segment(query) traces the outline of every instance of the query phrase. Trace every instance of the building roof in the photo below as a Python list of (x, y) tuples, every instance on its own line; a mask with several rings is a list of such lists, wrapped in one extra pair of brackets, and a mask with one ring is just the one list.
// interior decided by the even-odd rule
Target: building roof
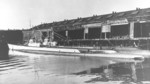
[(83, 27), (80, 25), (95, 23), (99, 23), (104, 22), (108, 20), (117, 20), (122, 18), (126, 18), (129, 22), (132, 21), (146, 20), (150, 20), (150, 8), (141, 9), (137, 8), (135, 9), (137, 10), (133, 10), (121, 12), (113, 12), (109, 14), (99, 15), (94, 15), (90, 17), (79, 18), (75, 19), (60, 21), (59, 22), (47, 23), (41, 24), (37, 26), (35, 26), (32, 28), (30, 29), (39, 29), (37, 30), (42, 29), (52, 28), (56, 31), (61, 30), (69, 30), (81, 28)]

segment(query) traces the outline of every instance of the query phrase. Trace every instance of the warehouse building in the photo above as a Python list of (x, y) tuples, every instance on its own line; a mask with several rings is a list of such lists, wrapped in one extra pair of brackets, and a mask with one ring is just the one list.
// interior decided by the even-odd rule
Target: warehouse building
[[(68, 20), (61, 21), (57, 22), (41, 24), (30, 29), (31, 30), (23, 31), (26, 34), (28, 33), (26, 32), (30, 32), (34, 35), (31, 35), (32, 37), (37, 38), (38, 41), (40, 37), (41, 39), (41, 41), (45, 39), (43, 38), (48, 38), (51, 40), (49, 41), (54, 41), (58, 42), (58, 45), (72, 45), (89, 46), (102, 45), (106, 46), (111, 45), (117, 45), (115, 46), (121, 45), (126, 46), (130, 46), (134, 44), (138, 45), (140, 43), (147, 43), (150, 38), (150, 8), (141, 9), (137, 8), (137, 9), (129, 11), (119, 12), (113, 12), (109, 14), (101, 15), (96, 15), (89, 17), (80, 18)], [(40, 32), (40, 34), (36, 34), (35, 32)], [(28, 37), (29, 33), (28, 35), (26, 35)], [(27, 40), (30, 38), (26, 39)]]

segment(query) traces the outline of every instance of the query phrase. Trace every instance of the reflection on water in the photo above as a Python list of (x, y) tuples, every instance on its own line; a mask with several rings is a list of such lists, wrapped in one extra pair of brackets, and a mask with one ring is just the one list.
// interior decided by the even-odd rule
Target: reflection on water
[[(109, 64), (108, 66), (104, 65), (97, 68), (92, 68), (88, 70), (83, 71), (76, 73), (72, 73), (76, 75), (91, 74), (98, 74), (102, 76), (103, 77), (97, 77), (92, 79), (88, 81), (85, 82), (101, 81), (110, 81), (108, 80), (115, 81), (124, 81), (129, 80), (134, 82), (133, 78), (132, 80), (133, 73), (132, 75), (131, 63), (116, 63), (114, 64)], [(139, 63), (135, 65), (136, 69), (136, 71), (137, 81), (135, 82), (142, 81), (150, 81), (150, 59), (146, 59), (143, 63)], [(102, 75), (108, 76), (110, 77), (107, 77), (107, 78)], [(104, 72), (107, 70), (107, 73)]]
[[(110, 65), (111, 61), (104, 59), (94, 59), (75, 57), (63, 56), (43, 55), (39, 56), (25, 55), (17, 55), (15, 56), (10, 56), (10, 59), (8, 60), (0, 60), (0, 84), (20, 84), (18, 83), (25, 84), (42, 84), (40, 83), (47, 84), (51, 83), (55, 84), (59, 84), (64, 82), (64, 84), (66, 83), (71, 84), (78, 84), (77, 80), (78, 81), (83, 81), (83, 83), (87, 83), (85, 81), (89, 80), (88, 79), (84, 77), (79, 77), (82, 75), (93, 75), (97, 76), (102, 75), (102, 74), (106, 68), (109, 69), (113, 69), (113, 74), (115, 75), (114, 79), (115, 77), (117, 81), (117, 77), (131, 76), (131, 71), (130, 67), (128, 63), (123, 63), (111, 64)], [(136, 69), (137, 67), (137, 74), (138, 78), (143, 80), (150, 81), (150, 61), (148, 60), (146, 60), (142, 65), (141, 67), (141, 64), (137, 64)], [(105, 66), (108, 65), (110, 66)]]
[(14, 56), (13, 58), (11, 55), (10, 59), (6, 60), (0, 60), (0, 74), (3, 74), (1, 73), (6, 72), (10, 70), (19, 68), (23, 68), (29, 66), (24, 62), (26, 61), (21, 58), (24, 58), (25, 60), (25, 57)]

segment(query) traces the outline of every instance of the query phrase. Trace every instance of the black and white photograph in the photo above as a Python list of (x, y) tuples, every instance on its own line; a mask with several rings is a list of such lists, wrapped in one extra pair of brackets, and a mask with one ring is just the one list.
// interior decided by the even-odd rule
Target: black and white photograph
[(150, 84), (150, 0), (0, 0), (0, 84)]

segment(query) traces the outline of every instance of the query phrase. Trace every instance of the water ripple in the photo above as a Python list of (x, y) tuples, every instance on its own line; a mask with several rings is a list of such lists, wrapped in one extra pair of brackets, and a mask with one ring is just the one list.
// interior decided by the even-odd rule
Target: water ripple
[(25, 68), (30, 66), (26, 63), (26, 57), (12, 56), (11, 55), (10, 59), (6, 60), (0, 60), (0, 73), (4, 71), (6, 71), (19, 68)]

